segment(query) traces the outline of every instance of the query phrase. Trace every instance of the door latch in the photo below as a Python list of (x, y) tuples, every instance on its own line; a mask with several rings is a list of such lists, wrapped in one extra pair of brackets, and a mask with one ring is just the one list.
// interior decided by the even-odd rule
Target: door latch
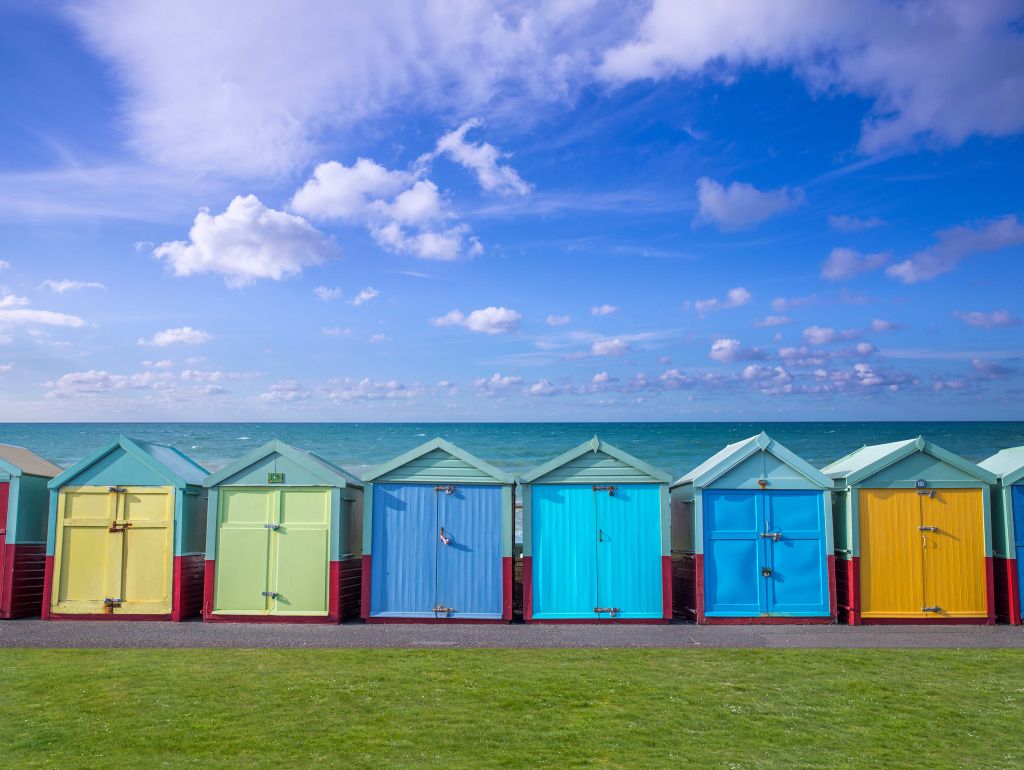
[(446, 534), (444, 527), (441, 527), (439, 536), (442, 543), (447, 546), (452, 542), (453, 538), (447, 535)]
[(108, 490), (111, 493), (126, 493), (127, 489), (123, 487), (115, 486), (110, 486)]
[(772, 568), (768, 567), (763, 567), (761, 570), (761, 575), (766, 578), (772, 577), (773, 572)]
[(434, 487), (435, 492), (443, 492), (447, 495), (451, 495), (455, 493), (456, 489), (455, 485), (439, 485)]
[(918, 527), (919, 531), (926, 532), (936, 532), (940, 531), (939, 527), (935, 526), (930, 526), (922, 525)]
[(616, 607), (595, 607), (594, 612), (598, 614), (602, 613), (606, 613), (614, 616), (620, 612), (620, 609)]
[(593, 485), (592, 488), (593, 491), (608, 491), (609, 496), (613, 496), (616, 490), (616, 486), (612, 485)]
[(942, 608), (936, 605), (931, 606), (925, 606), (921, 608), (921, 612), (934, 613), (940, 613)]
[(108, 598), (103, 599), (104, 612), (108, 614), (113, 614), (113, 610), (122, 606), (123, 599), (119, 598)]
[(279, 523), (269, 523), (264, 525), (264, 528), (269, 529), (273, 531), (278, 531), (281, 526)]
[(778, 542), (782, 537), (782, 533), (778, 532), (769, 532), (765, 533), (761, 533), (761, 538), (771, 538), (774, 542)]
[(120, 522), (114, 521), (108, 529), (108, 532), (112, 533), (116, 533), (123, 532), (129, 528), (133, 526), (131, 522)]
[(440, 614), (451, 615), (456, 611), (455, 608), (445, 607), (439, 603), (432, 609), (436, 614)]
[(275, 599), (279, 596), (278, 592), (272, 591), (264, 591), (260, 593), (264, 597)]

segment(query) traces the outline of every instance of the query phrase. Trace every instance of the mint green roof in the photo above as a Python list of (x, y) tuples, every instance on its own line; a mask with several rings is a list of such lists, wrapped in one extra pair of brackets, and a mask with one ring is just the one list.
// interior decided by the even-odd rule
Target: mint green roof
[(602, 453), (656, 482), (667, 483), (671, 482), (671, 476), (647, 463), (605, 442), (594, 436), (591, 440), (587, 441), (523, 475), (519, 483), (532, 483), (579, 458), (591, 453), (597, 454)]
[(333, 485), (343, 487), (349, 486), (362, 488), (363, 484), (356, 476), (309, 451), (298, 448), (276, 439), (272, 440), (253, 450), (238, 460), (206, 478), (204, 482), (205, 486), (212, 487), (243, 471), (253, 464), (274, 453), (281, 455), (318, 477)]
[(515, 482), (513, 476), (482, 460), (444, 439), (437, 437), (416, 448), (394, 458), (374, 468), (363, 476), (365, 481), (374, 481), (438, 450), (464, 463), (492, 480), (501, 484), (509, 485)]
[(916, 452), (924, 452), (986, 483), (992, 484), (996, 483), (996, 477), (990, 472), (926, 440), (922, 436), (917, 438), (883, 444), (865, 446), (830, 464), (821, 469), (824, 474), (834, 479), (845, 479), (847, 485), (855, 484), (873, 475), (888, 466)]
[(48, 488), (57, 489), (114, 451), (120, 449), (175, 486), (184, 487), (189, 485), (202, 486), (204, 480), (208, 474), (207, 470), (173, 447), (130, 438), (120, 434), (109, 442), (53, 478), (48, 483)]
[(1010, 485), (1024, 479), (1024, 446), (1003, 449), (981, 462), (979, 466), (997, 476), (1004, 485)]
[(712, 482), (749, 457), (759, 451), (768, 452), (809, 480), (828, 490), (833, 485), (830, 478), (763, 432), (759, 434), (728, 445), (672, 484), (673, 488), (688, 484), (703, 486)]

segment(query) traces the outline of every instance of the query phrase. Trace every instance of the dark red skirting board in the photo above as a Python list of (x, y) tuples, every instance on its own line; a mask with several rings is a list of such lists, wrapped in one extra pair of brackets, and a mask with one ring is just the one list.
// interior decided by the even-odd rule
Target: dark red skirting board
[(0, 618), (7, 619), (25, 617), (39, 617), (41, 613), (43, 592), (45, 581), (45, 544), (5, 544), (4, 569), (0, 579), (3, 583), (2, 598), (0, 605)]
[(362, 559), (358, 557), (337, 563), (338, 577), (337, 581), (339, 602), (338, 613), (340, 620), (344, 620), (359, 617), (360, 612), (362, 564)]
[(204, 583), (204, 554), (192, 554), (184, 556), (179, 556), (174, 558), (172, 613), (172, 619), (179, 622), (200, 615), (202, 607)]
[(859, 609), (857, 602), (859, 595), (859, 558), (852, 557), (848, 559), (839, 558), (835, 561), (836, 577), (837, 618), (840, 623), (852, 625), (860, 625), (861, 621)]
[(830, 599), (829, 605), (830, 609), (830, 618), (832, 622), (837, 622), (837, 616), (836, 575), (836, 558), (834, 554), (827, 555), (827, 573), (828, 587)]
[(533, 617), (532, 600), (532, 556), (524, 556), (523, 557), (522, 579), (523, 603), (523, 620), (526, 622), (531, 622)]
[(996, 619), (993, 557), (985, 557), (986, 583), (987, 617), (965, 618), (947, 618), (943, 617), (925, 618), (863, 618), (861, 614), (859, 576), (859, 556), (847, 560), (845, 576), (842, 567), (843, 560), (840, 560), (837, 588), (846, 577), (849, 588), (849, 605), (845, 608), (840, 601), (839, 617), (852, 625), (993, 625)]
[(502, 618), (437, 618), (415, 617), (371, 617), (364, 620), (369, 624), (435, 624), (472, 624), (507, 625), (509, 621)]
[(503, 577), (503, 620), (507, 622), (512, 620), (513, 614), (513, 561), (512, 557), (502, 557)]
[(671, 556), (663, 555), (662, 558), (662, 618), (667, 621), (671, 621), (673, 614), (673, 596), (672, 573), (672, 565)]
[(360, 610), (360, 617), (364, 619), (368, 618), (371, 610), (371, 554), (364, 554), (362, 558)]
[(997, 613), (997, 621), (1018, 625), (1022, 623), (1020, 584), (1019, 586), (1018, 560), (1012, 559), (993, 558), (994, 566)]
[(43, 595), (43, 600), (41, 604), (40, 615), (41, 619), (46, 620), (50, 619), (50, 598), (52, 594), (53, 564), (53, 555), (45, 555)]
[[(333, 586), (335, 590), (330, 591), (328, 599), (328, 614), (324, 616), (297, 616), (257, 614), (249, 615), (219, 615), (212, 611), (213, 604), (216, 569), (216, 562), (208, 559), (205, 563), (205, 586), (203, 608), (203, 621), (213, 623), (297, 624), (337, 625), (341, 614), (343, 588), (351, 593), (353, 580), (358, 585), (360, 568), (357, 560), (342, 562), (333, 561), (329, 563), (328, 587)], [(356, 561), (356, 567), (341, 567)]]

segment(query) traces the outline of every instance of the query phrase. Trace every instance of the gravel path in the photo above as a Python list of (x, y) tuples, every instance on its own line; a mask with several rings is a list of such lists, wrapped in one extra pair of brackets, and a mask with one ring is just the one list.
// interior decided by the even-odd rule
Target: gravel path
[(306, 647), (417, 648), (473, 647), (494, 648), (699, 647), (774, 648), (1024, 648), (1024, 627), (990, 626), (699, 626), (680, 622), (665, 626), (585, 625), (454, 625), (402, 624), (368, 625), (358, 622), (335, 625), (212, 624), (199, 622), (108, 622), (17, 620), (0, 622), (0, 647), (81, 648), (302, 648)]

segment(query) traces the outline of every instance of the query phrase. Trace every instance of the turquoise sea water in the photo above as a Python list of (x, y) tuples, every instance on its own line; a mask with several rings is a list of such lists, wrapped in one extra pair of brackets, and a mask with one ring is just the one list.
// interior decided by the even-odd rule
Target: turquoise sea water
[(24, 446), (65, 467), (80, 459), (118, 433), (175, 446), (213, 472), (273, 437), (317, 453), (357, 474), (439, 435), (494, 465), (514, 473), (523, 472), (596, 435), (678, 478), (726, 444), (764, 431), (819, 468), (865, 444), (899, 440), (920, 435), (976, 463), (1004, 447), (1024, 445), (1024, 422), (787, 423), (311, 423), (92, 423), (0, 424), (0, 442)]

